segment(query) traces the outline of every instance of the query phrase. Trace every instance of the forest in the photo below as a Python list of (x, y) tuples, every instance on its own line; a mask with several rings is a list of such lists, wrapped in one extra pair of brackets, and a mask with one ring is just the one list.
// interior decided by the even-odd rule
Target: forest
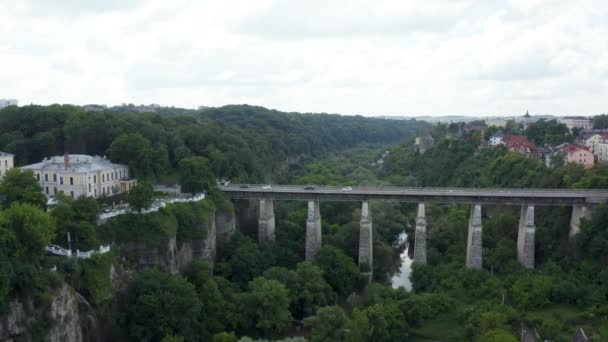
[[(152, 183), (197, 180), (185, 186), (203, 187), (209, 196), (202, 202), (173, 205), (149, 215), (127, 214), (98, 225), (96, 217), (105, 204), (88, 198), (63, 198), (48, 212), (44, 196), (31, 173), (13, 171), (0, 182), (0, 316), (10, 314), (17, 302), (22, 302), (30, 318), (20, 339), (43, 340), (54, 326), (50, 314), (58, 288), (69, 286), (90, 305), (81, 305), (97, 324), (83, 324), (84, 339), (128, 341), (517, 341), (522, 323), (535, 328), (544, 339), (568, 342), (579, 327), (598, 340), (608, 336), (608, 255), (608, 210), (604, 205), (596, 209), (594, 217), (583, 222), (579, 235), (568, 238), (570, 207), (538, 208), (536, 226), (536, 270), (526, 270), (519, 265), (515, 253), (518, 208), (483, 207), (483, 270), (467, 270), (464, 266), (469, 207), (465, 205), (427, 205), (428, 266), (412, 266), (411, 289), (391, 287), (391, 278), (399, 268), (403, 249), (397, 238), (405, 230), (411, 243), (414, 236), (415, 203), (372, 203), (374, 230), (374, 279), (370, 285), (360, 279), (357, 263), (360, 205), (353, 203), (321, 203), (323, 246), (314, 262), (304, 262), (306, 203), (284, 202), (275, 204), (276, 241), (258, 242), (255, 224), (241, 226), (230, 238), (218, 240), (216, 262), (197, 258), (181, 265), (175, 255), (209, 237), (212, 217), (221, 212), (234, 213), (234, 205), (214, 189), (214, 179), (225, 177), (237, 182), (360, 185), (562, 188), (608, 188), (608, 169), (599, 165), (589, 169), (567, 164), (548, 169), (543, 163), (500, 148), (480, 148), (480, 131), (454, 136), (449, 125), (433, 125), (412, 120), (387, 120), (319, 114), (284, 113), (251, 106), (229, 106), (196, 111), (167, 109), (158, 113), (88, 112), (72, 106), (24, 107), (0, 110), (0, 150), (16, 154), (18, 166), (64, 152), (108, 155), (113, 161), (126, 163), (138, 178)], [(112, 252), (87, 259), (68, 259), (45, 255), (43, 247), (51, 243), (64, 245), (66, 232), (76, 233), (82, 250), (111, 243)], [(537, 126), (511, 128), (538, 140), (573, 139), (554, 123), (540, 122)], [(414, 135), (427, 132), (435, 137), (435, 145), (422, 156), (413, 148)], [(157, 265), (141, 265), (145, 258), (154, 259)], [(159, 251), (154, 256), (141, 250)]]

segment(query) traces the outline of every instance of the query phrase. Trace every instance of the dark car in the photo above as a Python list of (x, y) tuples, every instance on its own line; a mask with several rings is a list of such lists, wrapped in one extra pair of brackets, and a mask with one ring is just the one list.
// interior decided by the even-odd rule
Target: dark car
[(241, 188), (249, 188), (251, 187), (247, 184), (244, 184), (239, 187)]
[(313, 190), (316, 188), (313, 186), (307, 186), (303, 188), (306, 190)]

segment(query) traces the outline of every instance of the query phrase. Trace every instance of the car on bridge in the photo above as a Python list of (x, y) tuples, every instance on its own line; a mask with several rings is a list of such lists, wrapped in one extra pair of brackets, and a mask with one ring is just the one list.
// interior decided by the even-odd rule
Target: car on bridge
[(340, 190), (345, 191), (351, 191), (353, 190), (352, 187), (348, 186), (350, 187), (344, 187)]
[(251, 187), (247, 184), (242, 184), (244, 185), (240, 185), (240, 188), (245, 188), (243, 189), (249, 188)]
[(261, 189), (266, 190), (270, 190), (273, 188), (269, 185), (266, 185), (261, 187), (263, 188)]
[(313, 186), (308, 186), (304, 187), (304, 190), (315, 190), (315, 187)]

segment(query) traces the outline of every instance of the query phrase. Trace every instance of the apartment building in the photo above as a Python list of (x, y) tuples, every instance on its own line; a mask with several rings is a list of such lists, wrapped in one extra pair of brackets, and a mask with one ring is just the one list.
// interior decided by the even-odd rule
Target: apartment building
[(0, 179), (2, 179), (8, 170), (12, 169), (14, 166), (14, 155), (0, 151)]

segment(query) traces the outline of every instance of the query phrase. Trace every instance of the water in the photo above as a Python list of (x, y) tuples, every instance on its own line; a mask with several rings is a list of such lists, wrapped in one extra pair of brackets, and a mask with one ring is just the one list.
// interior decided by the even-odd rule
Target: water
[(402, 232), (399, 236), (398, 241), (398, 245), (401, 246), (405, 245), (404, 249), (400, 255), (401, 264), (398, 272), (394, 273), (391, 279), (391, 286), (394, 288), (404, 287), (406, 290), (410, 291), (412, 286), (409, 278), (411, 271), (412, 260), (408, 254), (409, 249), (409, 245), (406, 232)]

